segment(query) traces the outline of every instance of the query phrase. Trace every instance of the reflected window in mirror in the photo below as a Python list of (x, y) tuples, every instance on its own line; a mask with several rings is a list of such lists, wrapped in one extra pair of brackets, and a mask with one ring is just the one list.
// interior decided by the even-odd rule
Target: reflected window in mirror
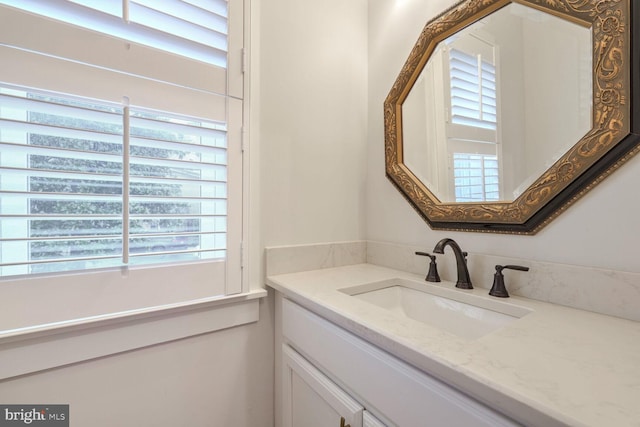
[(454, 153), (453, 156), (455, 191), (456, 202), (493, 201), (498, 201), (500, 196), (499, 187), (499, 172), (497, 156), (493, 155), (474, 154), (464, 153)]
[[(495, 67), (494, 53), (495, 47), (487, 44), (484, 49), (472, 49), (464, 50), (456, 48), (448, 48), (449, 58), (451, 124), (460, 125), (496, 131), (497, 124), (496, 65)], [(480, 40), (473, 38), (478, 41), (480, 45), (485, 43)], [(481, 52), (485, 49), (489, 52)]]
[(500, 174), (498, 159), (501, 155), (499, 151), (499, 135), (497, 75), (497, 48), (489, 34), (483, 34), (477, 29), (473, 34), (463, 37), (451, 37), (445, 43), (445, 51), (450, 90), (447, 99), (448, 115), (449, 119), (446, 125), (446, 140), (450, 169), (449, 182), (453, 183), (453, 199), (449, 196), (444, 200), (460, 202), (495, 201), (501, 199)]

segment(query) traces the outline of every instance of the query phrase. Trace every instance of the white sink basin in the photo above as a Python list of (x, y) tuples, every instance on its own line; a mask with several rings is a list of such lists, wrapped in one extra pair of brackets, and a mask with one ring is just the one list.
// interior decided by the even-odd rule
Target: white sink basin
[(451, 289), (406, 279), (395, 278), (393, 279), (340, 289), (344, 293), (404, 317), (419, 321), (436, 327), (466, 339), (475, 339), (501, 328), (531, 312), (529, 309), (499, 300), (494, 297), (485, 297), (452, 287)]

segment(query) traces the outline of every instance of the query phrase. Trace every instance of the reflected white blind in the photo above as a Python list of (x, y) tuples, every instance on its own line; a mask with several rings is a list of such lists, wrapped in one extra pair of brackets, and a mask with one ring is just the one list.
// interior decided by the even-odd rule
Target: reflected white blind
[(228, 44), (228, 9), (226, 0), (64, 0), (0, 0), (0, 3), (88, 29), (222, 67), (226, 67)]
[(454, 178), (456, 202), (499, 201), (499, 167), (496, 155), (489, 155), (465, 153), (454, 153), (453, 157), (454, 167)]
[(451, 123), (495, 130), (497, 118), (496, 85), (496, 70), (495, 65), (478, 55), (472, 55), (457, 49), (449, 49), (450, 64), (451, 108)]

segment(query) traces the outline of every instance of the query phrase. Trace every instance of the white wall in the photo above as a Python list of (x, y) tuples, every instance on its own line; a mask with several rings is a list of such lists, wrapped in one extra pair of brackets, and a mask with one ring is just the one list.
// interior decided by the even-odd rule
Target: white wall
[(7, 380), (0, 382), (0, 402), (7, 404), (70, 404), (70, 419), (73, 426), (109, 427), (172, 426), (218, 426), (273, 427), (273, 297), (260, 301), (260, 322), (141, 349)]
[(253, 119), (259, 122), (259, 136), (256, 141), (260, 155), (260, 209), (263, 246), (283, 245), (363, 239), (365, 234), (364, 194), (366, 163), (365, 153), (367, 125), (367, 0), (335, 0), (313, 1), (289, 0), (261, 0), (259, 82), (253, 97), (257, 111), (252, 111)]
[[(526, 138), (525, 147), (527, 160), (523, 178), (533, 175), (537, 177), (552, 164), (551, 159), (556, 160), (587, 132), (591, 126), (591, 109), (583, 102), (592, 96), (590, 73), (591, 39), (589, 29), (554, 17), (541, 23), (524, 20), (523, 43), (524, 49), (528, 54), (524, 55), (525, 111), (526, 121), (524, 129)], [(570, 115), (561, 113), (570, 110)], [(553, 64), (553, 66), (545, 66), (541, 64)]]
[(504, 200), (513, 200), (514, 190), (520, 186), (527, 177), (526, 172), (526, 161), (523, 136), (527, 117), (524, 113), (524, 65), (522, 49), (522, 21), (503, 9), (504, 13), (498, 14), (498, 18), (490, 21), (483, 29), (494, 36), (497, 47), (498, 90), (499, 108), (499, 141), (501, 145), (498, 149), (501, 169), (501, 182)]
[(634, 251), (640, 231), (640, 222), (636, 219), (640, 204), (640, 199), (634, 196), (637, 192), (636, 185), (640, 171), (640, 159), (638, 155), (580, 200), (535, 236), (520, 236), (438, 231), (432, 231), (388, 181), (384, 174), (384, 149), (383, 102), (425, 23), (458, 1), (454, 0), (369, 0), (369, 121), (368, 125), (366, 206), (367, 239), (422, 246), (429, 251), (440, 238), (453, 237), (467, 251), (578, 265), (599, 267), (634, 272), (640, 272), (640, 264)]

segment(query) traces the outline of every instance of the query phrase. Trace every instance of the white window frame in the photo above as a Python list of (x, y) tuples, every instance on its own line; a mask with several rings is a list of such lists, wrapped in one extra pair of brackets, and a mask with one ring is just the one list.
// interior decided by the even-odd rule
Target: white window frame
[[(189, 103), (181, 103), (181, 110), (176, 112), (200, 116), (201, 106), (209, 106), (207, 92), (226, 93), (222, 113), (226, 119), (229, 138), (239, 142), (233, 145), (238, 152), (229, 161), (229, 198), (234, 200), (228, 214), (241, 223), (234, 233), (229, 232), (229, 261), (222, 272), (226, 279), (224, 293), (214, 292), (207, 263), (197, 263), (132, 267), (31, 277), (0, 279), (0, 298), (5, 306), (0, 313), (0, 366), (11, 366), (12, 360), (37, 345), (43, 357), (35, 357), (28, 363), (14, 363), (15, 368), (0, 370), (0, 379), (64, 364), (245, 323), (257, 320), (257, 298), (266, 296), (264, 289), (251, 290), (245, 269), (247, 249), (242, 242), (248, 235), (247, 213), (243, 206), (248, 206), (248, 158), (242, 154), (246, 127), (244, 120), (248, 102), (243, 100), (245, 83), (249, 77), (244, 71), (245, 46), (243, 40), (248, 40), (249, 0), (229, 0), (230, 18), (228, 72), (223, 87), (212, 85), (206, 77), (188, 84)], [(40, 86), (60, 93), (74, 93), (74, 82), (67, 78), (70, 69), (90, 74), (105, 83), (94, 88), (93, 97), (114, 102), (121, 102), (121, 91), (116, 91), (110, 76), (113, 72), (98, 65), (87, 65), (78, 60), (62, 60), (54, 55), (39, 57), (41, 68), (30, 67), (36, 54), (31, 47), (12, 49), (8, 45), (13, 41), (4, 39), (0, 49), (3, 67), (0, 71), (0, 81), (32, 87)], [(158, 74), (142, 80), (137, 70), (149, 59), (149, 48), (134, 46), (137, 56), (130, 56), (124, 49), (122, 59), (130, 58), (131, 70), (125, 70), (118, 76), (134, 88), (144, 85), (146, 90), (158, 90), (158, 80), (179, 79), (183, 72), (169, 78), (161, 67), (156, 67)], [(74, 340), (74, 353), (58, 349), (59, 357), (44, 357), (52, 334)], [(174, 87), (162, 86), (165, 96), (150, 105), (158, 110), (175, 111), (172, 104), (181, 83), (177, 82)], [(154, 322), (160, 325), (149, 339), (141, 339), (134, 329), (141, 331)], [(92, 343), (104, 342), (95, 335), (85, 333), (88, 327), (96, 334), (115, 334), (110, 342), (92, 349)], [(132, 95), (141, 105), (149, 106), (142, 90)], [(205, 315), (204, 311), (224, 306), (225, 315)], [(122, 344), (115, 336), (128, 336), (131, 340)], [(73, 43), (58, 47), (71, 50), (79, 48)], [(3, 13), (2, 25), (13, 20)], [(48, 70), (48, 76), (39, 73), (43, 68)], [(39, 83), (46, 76), (49, 82)], [(16, 340), (25, 345), (15, 346)]]

